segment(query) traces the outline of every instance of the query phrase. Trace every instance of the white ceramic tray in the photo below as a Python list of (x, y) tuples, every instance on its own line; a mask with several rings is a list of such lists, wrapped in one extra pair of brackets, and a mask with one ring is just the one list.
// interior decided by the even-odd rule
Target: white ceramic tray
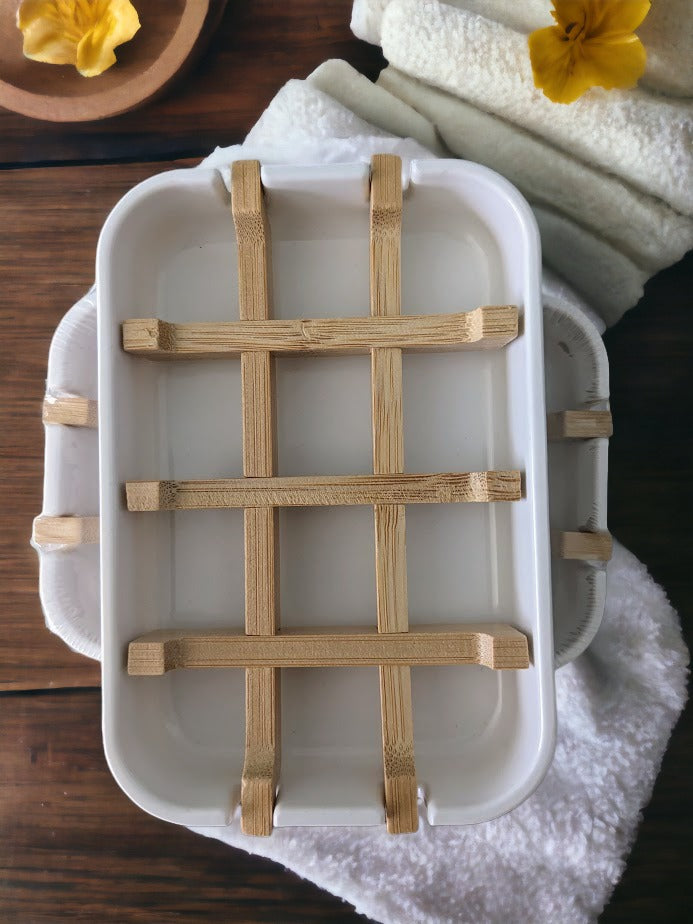
[[(455, 312), (487, 304), (517, 303), (521, 310), (521, 336), (502, 351), (404, 356), (405, 469), (409, 471), (522, 470), (525, 496), (518, 503), (411, 507), (406, 522), (411, 623), (501, 621), (523, 629), (531, 638), (532, 664), (527, 671), (496, 673), (480, 667), (414, 668), (412, 674), (417, 772), (432, 824), (479, 822), (511, 809), (538, 784), (551, 759), (555, 726), (539, 245), (532, 213), (512, 186), (486, 169), (458, 161), (413, 161), (406, 170), (402, 260), (403, 314)], [(216, 170), (174, 171), (143, 183), (121, 200), (104, 227), (98, 249), (100, 450), (104, 737), (109, 764), (121, 786), (141, 807), (168, 820), (195, 825), (224, 825), (237, 802), (244, 749), (244, 679), (242, 670), (177, 671), (160, 678), (128, 678), (123, 662), (129, 640), (156, 627), (244, 625), (242, 512), (225, 510), (134, 515), (124, 510), (123, 485), (126, 480), (207, 478), (241, 473), (240, 369), (236, 362), (165, 364), (136, 359), (122, 352), (120, 326), (126, 318), (157, 316), (171, 321), (232, 319), (237, 316), (235, 237), (226, 188)], [(343, 669), (285, 669), (282, 682), (282, 771), (275, 825), (384, 823), (377, 670)], [(368, 167), (273, 167), (262, 170), (272, 231), (275, 317), (335, 317), (368, 313)], [(277, 377), (279, 474), (357, 474), (372, 471), (369, 360), (361, 356), (279, 360)], [(283, 510), (281, 517), (281, 625), (355, 625), (375, 622), (372, 509), (366, 508)]]
[[(567, 297), (558, 283), (551, 280), (544, 273), (544, 350), (547, 411), (574, 408), (608, 409), (609, 379), (606, 349), (593, 322), (571, 292)], [(40, 559), (40, 595), (47, 625), (77, 651), (99, 659), (101, 648), (99, 545), (35, 544)], [(577, 528), (580, 522), (593, 523), (595, 528), (606, 529), (608, 439), (549, 444), (549, 503), (552, 521), (558, 528)], [(43, 516), (93, 516), (99, 514), (98, 437), (91, 429), (48, 425), (46, 429)], [(552, 559), (554, 666), (561, 667), (578, 657), (588, 646), (602, 621), (606, 591), (606, 568), (602, 562), (571, 562)], [(56, 330), (51, 344), (47, 376), (48, 401), (74, 395), (94, 400), (97, 396), (96, 292), (95, 287), (68, 311)], [(573, 477), (567, 477), (561, 462), (567, 456)]]

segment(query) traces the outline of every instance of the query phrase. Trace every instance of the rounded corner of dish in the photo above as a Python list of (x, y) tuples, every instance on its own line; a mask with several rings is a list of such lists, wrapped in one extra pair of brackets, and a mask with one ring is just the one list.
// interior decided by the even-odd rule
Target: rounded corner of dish
[(472, 176), (475, 180), (483, 182), (510, 202), (516, 212), (526, 234), (531, 248), (541, 258), (541, 244), (539, 230), (535, 215), (527, 199), (513, 183), (501, 174), (491, 168), (477, 162), (452, 158), (432, 158), (411, 161), (412, 180), (424, 173), (454, 172), (464, 175)]
[(102, 738), (105, 758), (112, 776), (123, 793), (139, 808), (152, 816), (169, 823), (190, 825), (194, 820), (189, 819), (189, 809), (164, 798), (143, 784), (141, 780), (128, 765), (115, 738), (112, 725), (112, 718), (109, 714), (104, 696), (102, 711)]
[(530, 762), (522, 779), (518, 783), (515, 789), (505, 795), (504, 799), (495, 805), (489, 807), (489, 812), (480, 820), (488, 821), (511, 812), (527, 800), (538, 788), (548, 772), (554, 757), (557, 739), (557, 726), (555, 702), (555, 696), (548, 714), (544, 713), (538, 745), (534, 753), (534, 760)]
[(115, 204), (106, 218), (100, 232), (97, 244), (96, 259), (97, 291), (100, 287), (99, 275), (103, 275), (115, 241), (133, 209), (145, 202), (155, 200), (163, 195), (168, 195), (173, 190), (188, 189), (192, 186), (217, 188), (219, 184), (226, 189), (217, 169), (213, 167), (199, 167), (195, 166), (163, 171), (143, 180), (128, 190)]

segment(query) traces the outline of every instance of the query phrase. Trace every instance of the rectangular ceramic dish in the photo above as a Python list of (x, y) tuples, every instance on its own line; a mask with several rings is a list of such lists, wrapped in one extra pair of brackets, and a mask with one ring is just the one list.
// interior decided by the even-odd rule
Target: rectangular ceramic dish
[[(488, 304), (516, 304), (520, 310), (520, 337), (500, 351), (405, 355), (403, 364), (405, 471), (521, 470), (524, 499), (512, 504), (415, 505), (406, 511), (410, 623), (508, 622), (530, 638), (531, 667), (524, 671), (494, 672), (484, 667), (414, 667), (412, 677), (417, 772), (430, 824), (481, 822), (513, 808), (539, 783), (551, 759), (555, 728), (539, 242), (531, 210), (512, 186), (485, 168), (459, 161), (414, 161), (406, 168), (402, 250), (402, 313), (460, 312)], [(98, 248), (100, 446), (104, 740), (110, 768), (129, 797), (155, 816), (190, 825), (226, 825), (237, 803), (244, 755), (244, 670), (174, 671), (156, 679), (126, 675), (126, 647), (134, 637), (161, 627), (243, 627), (243, 511), (197, 510), (138, 516), (125, 511), (123, 484), (132, 480), (230, 477), (242, 474), (240, 368), (235, 362), (156, 363), (126, 355), (121, 348), (121, 323), (130, 318), (155, 316), (170, 321), (218, 321), (238, 319), (235, 238), (227, 188), (216, 170), (165, 173), (138, 186), (120, 201), (104, 227)], [(274, 819), (277, 826), (384, 823), (378, 672), (373, 668), (284, 669), (282, 685), (282, 773)], [(263, 168), (273, 248), (275, 318), (367, 316), (369, 300), (368, 165)], [(289, 509), (280, 513), (282, 626), (375, 624), (373, 512), (369, 507)], [(277, 359), (278, 474), (285, 475), (371, 473), (370, 369), (368, 356)]]

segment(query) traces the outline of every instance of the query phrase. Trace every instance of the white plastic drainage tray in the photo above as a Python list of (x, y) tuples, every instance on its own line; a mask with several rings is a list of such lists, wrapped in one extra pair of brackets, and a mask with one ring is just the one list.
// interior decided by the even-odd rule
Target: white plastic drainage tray
[[(406, 172), (402, 252), (402, 313), (458, 312), (486, 304), (516, 304), (521, 309), (520, 337), (506, 348), (491, 351), (404, 355), (405, 470), (412, 472), (521, 469), (525, 496), (517, 503), (411, 506), (406, 513), (410, 623), (507, 621), (529, 634), (532, 664), (527, 671), (494, 672), (481, 666), (412, 668), (417, 773), (431, 824), (475, 823), (511, 810), (538, 785), (552, 757), (555, 721), (539, 240), (530, 209), (512, 185), (485, 168), (460, 161), (411, 161)], [(242, 473), (240, 369), (238, 361), (159, 363), (126, 355), (121, 348), (121, 322), (132, 317), (220, 321), (238, 318), (235, 239), (227, 189), (216, 170), (177, 170), (148, 180), (123, 197), (105, 224), (98, 247), (100, 458), (104, 737), (109, 766), (126, 793), (147, 812), (186, 825), (226, 825), (238, 801), (244, 752), (244, 670), (178, 670), (157, 678), (128, 677), (125, 666), (127, 644), (138, 635), (165, 626), (244, 626), (242, 510), (201, 510), (138, 515), (125, 511), (123, 483), (128, 480), (230, 477)], [(370, 668), (287, 669), (282, 672), (282, 768), (274, 825), (374, 825), (384, 823), (378, 672)], [(275, 318), (368, 315), (369, 246), (368, 165), (263, 168), (273, 245)], [(281, 513), (281, 620), (283, 626), (375, 623), (373, 511), (370, 507), (288, 509)], [(279, 475), (371, 473), (370, 361), (368, 356), (277, 359)]]

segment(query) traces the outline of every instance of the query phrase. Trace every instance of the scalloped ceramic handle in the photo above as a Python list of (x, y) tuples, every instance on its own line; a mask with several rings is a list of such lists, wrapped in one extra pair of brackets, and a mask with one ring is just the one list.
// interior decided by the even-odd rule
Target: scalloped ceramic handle
[[(608, 403), (609, 389), (608, 360), (603, 342), (595, 325), (586, 313), (566, 298), (565, 287), (544, 274), (544, 331), (546, 380), (549, 475), (549, 500), (552, 529), (552, 566), (555, 667), (571, 662), (587, 648), (601, 624), (606, 598), (606, 563), (611, 557), (612, 542), (606, 524), (608, 457), (608, 441), (614, 429)], [(560, 477), (563, 464), (569, 474)]]

